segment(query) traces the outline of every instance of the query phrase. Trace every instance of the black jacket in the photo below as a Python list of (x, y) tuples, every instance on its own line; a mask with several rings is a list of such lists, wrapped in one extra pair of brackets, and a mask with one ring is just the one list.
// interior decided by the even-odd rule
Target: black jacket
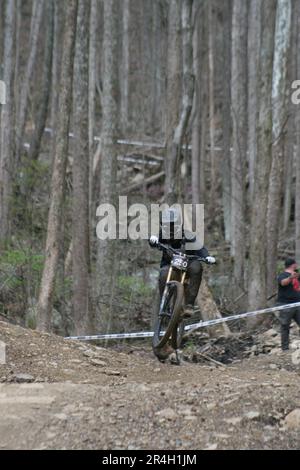
[[(164, 240), (160, 231), (159, 236), (159, 242), (170, 246), (175, 249), (181, 250), (186, 253), (190, 255), (194, 255), (205, 258), (210, 255), (206, 247), (201, 245), (196, 236), (195, 236), (189, 231), (185, 230), (181, 239), (170, 239)], [(170, 264), (171, 258), (164, 250), (162, 257), (160, 265), (162, 267)], [(196, 249), (189, 248), (189, 243), (198, 243), (200, 247)]]

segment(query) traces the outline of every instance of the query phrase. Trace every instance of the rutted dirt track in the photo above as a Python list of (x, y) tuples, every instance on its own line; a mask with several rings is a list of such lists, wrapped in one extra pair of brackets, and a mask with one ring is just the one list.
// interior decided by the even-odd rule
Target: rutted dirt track
[(300, 447), (300, 419), (296, 412), (291, 419), (285, 417), (292, 411), (300, 408), (299, 379), (299, 366), (291, 366), (290, 354), (265, 354), (221, 367), (210, 365), (184, 363), (179, 367), (169, 364), (160, 364), (153, 358), (149, 347), (132, 348), (130, 353), (118, 352), (31, 331), (0, 322), (0, 339), (7, 344), (7, 364), (0, 366), (0, 448), (5, 449), (232, 449), (295, 449)]

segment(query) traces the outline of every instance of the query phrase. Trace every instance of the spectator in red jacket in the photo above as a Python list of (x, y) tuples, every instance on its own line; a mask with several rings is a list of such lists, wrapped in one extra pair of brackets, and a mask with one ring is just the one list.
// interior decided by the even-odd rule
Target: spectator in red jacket
[[(300, 302), (300, 284), (299, 279), (300, 273), (297, 272), (298, 266), (296, 262), (292, 257), (285, 260), (285, 271), (278, 275), (278, 305), (291, 304), (298, 302)], [(290, 307), (292, 308), (280, 311), (279, 317), (281, 325), (281, 346), (283, 351), (288, 350), (289, 348), (289, 332), (291, 323), (293, 318), (300, 328), (300, 307)]]

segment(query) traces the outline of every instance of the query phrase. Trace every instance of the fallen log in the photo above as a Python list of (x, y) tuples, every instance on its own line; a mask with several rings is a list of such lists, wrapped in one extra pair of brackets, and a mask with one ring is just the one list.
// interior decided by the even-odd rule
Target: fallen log
[(145, 179), (144, 178), (140, 181), (137, 183), (131, 185), (124, 189), (123, 194), (125, 194), (137, 189), (144, 185), (146, 185), (154, 182), (161, 178), (165, 173), (166, 172), (162, 171)]

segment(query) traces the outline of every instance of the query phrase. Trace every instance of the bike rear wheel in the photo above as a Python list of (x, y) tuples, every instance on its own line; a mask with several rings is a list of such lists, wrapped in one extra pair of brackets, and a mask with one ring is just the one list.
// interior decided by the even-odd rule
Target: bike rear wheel
[(174, 329), (177, 329), (181, 312), (184, 292), (184, 287), (179, 281), (172, 281), (167, 284), (166, 288), (168, 289), (163, 305), (160, 305), (159, 311), (154, 329), (154, 333), (152, 341), (153, 350), (157, 356), (160, 349), (166, 346)]

